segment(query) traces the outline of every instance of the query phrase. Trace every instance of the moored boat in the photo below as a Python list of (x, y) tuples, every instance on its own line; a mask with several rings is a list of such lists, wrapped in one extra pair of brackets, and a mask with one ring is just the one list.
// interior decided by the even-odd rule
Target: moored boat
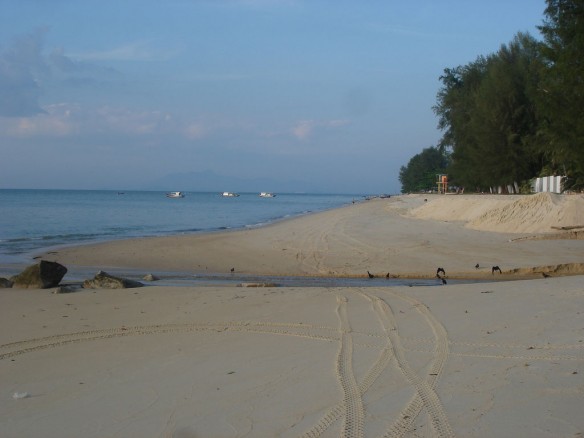
[(239, 197), (239, 194), (231, 192), (223, 192), (221, 195), (221, 196), (226, 197)]
[(268, 192), (262, 192), (258, 195), (261, 197), (268, 198), (272, 198), (276, 196), (274, 193)]
[(166, 197), (171, 198), (182, 198), (185, 196), (183, 192), (177, 191), (173, 192), (170, 192), (166, 194)]

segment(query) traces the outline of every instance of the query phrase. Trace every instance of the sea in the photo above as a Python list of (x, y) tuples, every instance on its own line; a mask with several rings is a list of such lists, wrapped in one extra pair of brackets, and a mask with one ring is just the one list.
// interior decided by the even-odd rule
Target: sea
[[(25, 266), (34, 263), (36, 255), (69, 246), (131, 238), (176, 235), (183, 235), (260, 227), (285, 219), (336, 208), (366, 200), (366, 196), (355, 194), (276, 193), (275, 197), (263, 198), (257, 193), (241, 193), (236, 197), (224, 197), (215, 192), (185, 192), (184, 198), (170, 198), (162, 191), (62, 190), (35, 189), (0, 189), (0, 271), (4, 276), (17, 274)], [(213, 273), (203, 275), (199, 273), (155, 272), (161, 279), (156, 285), (193, 286), (237, 285), (242, 282), (275, 283), (282, 286), (339, 287), (393, 286), (400, 285), (417, 286), (440, 285), (435, 279), (416, 279), (296, 277), (240, 275)], [(93, 276), (94, 272), (77, 267), (68, 271), (65, 279), (74, 283)], [(108, 273), (140, 281), (145, 272), (123, 269), (111, 272), (108, 267)], [(465, 281), (451, 280), (456, 283)]]
[(0, 264), (25, 263), (35, 255), (58, 247), (138, 237), (180, 235), (257, 227), (284, 219), (343, 206), (361, 199), (361, 195), (333, 194), (278, 193), (272, 198), (261, 198), (258, 193), (240, 193), (238, 197), (223, 197), (220, 193), (200, 192), (185, 192), (185, 198), (169, 198), (161, 191), (54, 190), (0, 189)]

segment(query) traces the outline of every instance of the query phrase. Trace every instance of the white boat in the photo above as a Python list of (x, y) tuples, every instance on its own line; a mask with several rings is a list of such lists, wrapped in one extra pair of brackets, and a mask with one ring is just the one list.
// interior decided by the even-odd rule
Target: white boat
[(183, 192), (177, 191), (175, 192), (170, 192), (166, 194), (166, 197), (171, 198), (182, 198), (185, 196)]
[(221, 196), (226, 197), (238, 197), (239, 195), (239, 194), (231, 192), (223, 192), (221, 195)]
[(268, 192), (262, 192), (258, 195), (261, 197), (268, 198), (272, 198), (276, 196), (274, 193)]

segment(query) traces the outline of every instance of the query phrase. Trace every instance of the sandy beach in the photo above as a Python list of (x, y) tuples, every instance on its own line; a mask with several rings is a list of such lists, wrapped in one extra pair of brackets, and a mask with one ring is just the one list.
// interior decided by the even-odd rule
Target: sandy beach
[(540, 275), (542, 270), (584, 272), (579, 264), (584, 262), (583, 242), (575, 238), (578, 232), (556, 229), (581, 225), (579, 237), (584, 238), (584, 195), (564, 196), (541, 194), (532, 196), (467, 195), (463, 196), (413, 195), (371, 200), (346, 207), (284, 221), (260, 228), (210, 234), (138, 239), (75, 247), (47, 254), (43, 258), (71, 266), (88, 266), (106, 270), (110, 267), (200, 273), (229, 273), (232, 268), (238, 273), (274, 275), (366, 276), (368, 271), (375, 275), (422, 278), (435, 277), (437, 267), (443, 267), (450, 278), (492, 278), (492, 266), (500, 266), (504, 279)]
[[(584, 303), (584, 239), (584, 195), (540, 195), (526, 196), (466, 195), (412, 195), (372, 200), (259, 228), (211, 234), (128, 240), (59, 250), (42, 256), (68, 267), (138, 269), (150, 274), (162, 271), (257, 274), (270, 275), (374, 276), (433, 278), (442, 266), (448, 279), (463, 278), (489, 281), (419, 287), (304, 288), (300, 287), (179, 287), (157, 286), (121, 290), (85, 289), (74, 293), (52, 294), (50, 290), (0, 289), (0, 436), (5, 437), (496, 437), (575, 437), (584, 435)], [(503, 272), (492, 274), (492, 266), (499, 266)]]

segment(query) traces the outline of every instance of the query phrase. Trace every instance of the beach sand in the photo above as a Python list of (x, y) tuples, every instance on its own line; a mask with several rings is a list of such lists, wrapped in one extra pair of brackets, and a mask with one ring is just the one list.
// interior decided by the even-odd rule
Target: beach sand
[[(0, 437), (376, 437), (380, 436), (433, 437), (575, 437), (584, 434), (584, 335), (582, 270), (584, 243), (573, 230), (558, 230), (582, 225), (584, 197), (544, 195), (531, 196), (404, 196), (369, 201), (256, 229), (207, 235), (134, 240), (60, 250), (46, 256), (69, 266), (107, 267), (198, 272), (230, 272), (291, 275), (384, 275), (432, 277), (440, 265), (449, 277), (484, 278), (490, 282), (422, 287), (307, 288), (174, 287), (158, 286), (119, 290), (87, 290), (66, 294), (52, 294), (50, 290), (0, 289)], [(504, 274), (490, 273), (496, 263)]]
[(233, 267), (237, 273), (276, 275), (366, 276), (368, 271), (379, 276), (430, 278), (435, 276), (437, 267), (443, 267), (450, 278), (492, 278), (492, 266), (500, 266), (504, 279), (533, 275), (541, 276), (541, 271), (583, 273), (584, 247), (582, 240), (556, 237), (573, 237), (574, 232), (558, 230), (552, 227), (582, 226), (579, 237), (584, 239), (584, 195), (561, 196), (544, 193), (531, 196), (463, 195), (412, 195), (373, 200), (341, 208), (284, 221), (260, 228), (200, 235), (189, 235), (128, 240), (69, 248), (45, 255), (45, 259), (59, 262), (67, 266), (88, 266), (106, 270), (110, 267), (138, 269), (153, 271), (183, 271), (193, 273), (229, 273)]

